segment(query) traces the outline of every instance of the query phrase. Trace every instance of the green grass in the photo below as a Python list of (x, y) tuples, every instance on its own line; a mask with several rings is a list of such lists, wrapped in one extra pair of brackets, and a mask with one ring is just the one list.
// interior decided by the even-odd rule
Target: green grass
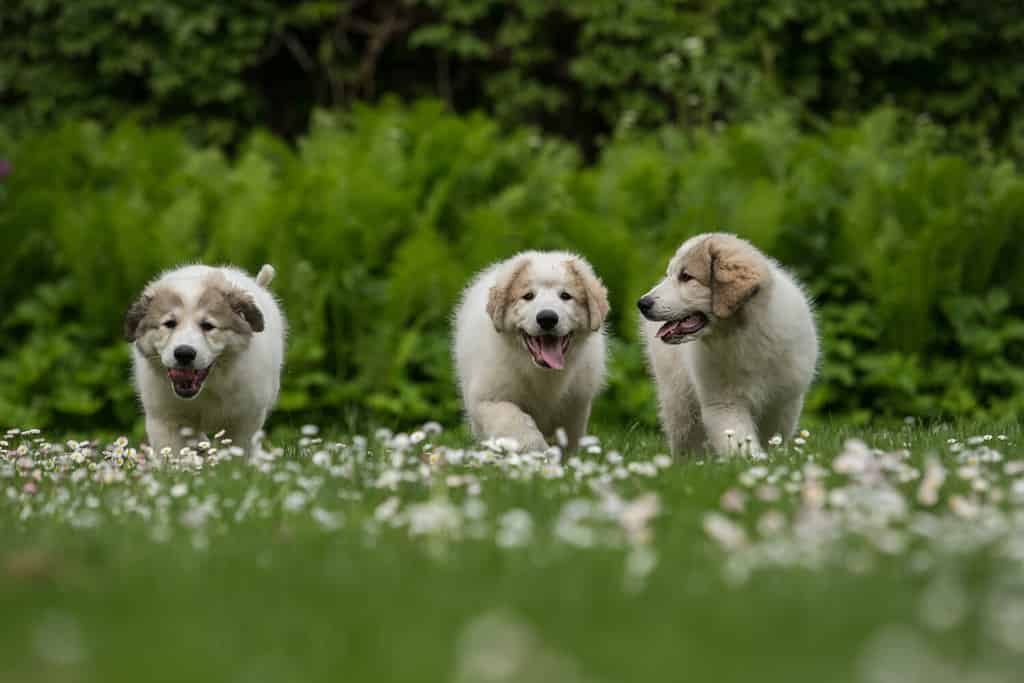
[[(231, 457), (194, 471), (180, 463), (154, 469), (93, 450), (82, 463), (45, 449), (35, 435), (10, 437), (0, 468), (0, 681), (559, 681), (1016, 681), (1024, 663), (1024, 479), (1020, 427), (940, 426), (856, 432), (838, 425), (818, 427), (803, 444), (772, 449), (768, 460), (697, 458), (659, 467), (651, 461), (665, 446), (659, 435), (643, 433), (606, 434), (601, 450), (564, 465), (515, 464), (494, 454), (487, 463), (450, 464), (469, 443), (462, 433), (446, 433), (410, 447), (399, 465), (389, 442), (371, 438), (365, 456), (344, 435), (325, 435), (325, 444), (301, 444), (298, 434), (275, 433), (281, 453), (254, 463)], [(934, 506), (919, 502), (920, 475), (929, 456), (942, 464), (946, 477)], [(864, 471), (835, 472), (833, 461), (852, 435), (881, 450), (860, 455)], [(637, 535), (623, 532), (622, 506), (656, 493), (660, 511), (645, 525), (640, 502)], [(513, 509), (523, 510), (532, 522), (532, 535), (515, 534)], [(628, 463), (648, 463), (617, 479), (613, 449)], [(992, 439), (967, 446), (966, 439), (988, 433)], [(738, 528), (746, 538), (730, 546), (730, 534)], [(13, 452), (22, 442), (32, 444), (26, 455)], [(777, 498), (762, 487), (773, 477)], [(588, 513), (570, 525), (571, 512)]]

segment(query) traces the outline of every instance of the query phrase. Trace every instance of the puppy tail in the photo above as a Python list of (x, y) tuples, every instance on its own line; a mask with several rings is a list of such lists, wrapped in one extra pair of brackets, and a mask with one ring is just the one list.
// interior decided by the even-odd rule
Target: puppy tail
[(257, 284), (262, 287), (267, 287), (274, 278), (276, 274), (275, 268), (269, 264), (264, 264), (260, 270), (256, 278)]

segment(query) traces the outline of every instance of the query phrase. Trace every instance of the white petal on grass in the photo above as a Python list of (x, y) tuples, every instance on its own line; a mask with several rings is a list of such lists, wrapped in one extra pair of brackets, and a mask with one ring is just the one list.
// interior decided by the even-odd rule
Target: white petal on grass
[(493, 611), (476, 618), (466, 625), (459, 637), (456, 652), (456, 670), (453, 683), (538, 683), (545, 681), (564, 683), (582, 683), (586, 680), (573, 660), (555, 650), (538, 636), (529, 625), (505, 611)]
[(462, 525), (462, 517), (457, 509), (446, 500), (432, 500), (427, 502), (410, 505), (407, 509), (410, 535), (414, 536), (430, 534), (444, 534), (449, 535), (457, 533)]
[(919, 612), (922, 623), (930, 629), (938, 631), (947, 631), (956, 627), (961, 624), (966, 616), (969, 603), (969, 598), (961, 582), (955, 575), (946, 573), (938, 576), (931, 581), (921, 594), (919, 606)]
[(756, 526), (758, 534), (763, 537), (773, 536), (783, 531), (786, 527), (786, 516), (777, 510), (768, 510), (759, 517)]
[(653, 533), (649, 527), (649, 522), (660, 512), (660, 502), (656, 493), (646, 493), (627, 503), (619, 515), (619, 522), (626, 536), (628, 542), (632, 544), (649, 543), (653, 537)]
[(287, 495), (282, 502), (283, 509), (288, 512), (296, 512), (304, 508), (309, 499), (306, 493), (299, 491), (294, 491)]
[(859, 663), (862, 683), (951, 683), (963, 680), (951, 662), (947, 662), (931, 647), (927, 641), (909, 627), (900, 625), (891, 625), (882, 628), (871, 637), (863, 649)]
[(385, 522), (391, 520), (398, 511), (401, 503), (400, 498), (392, 496), (377, 506), (374, 511), (374, 519), (379, 522)]
[(720, 506), (728, 512), (739, 513), (744, 510), (746, 502), (746, 495), (741, 491), (735, 488), (731, 488), (724, 492), (720, 499)]
[(844, 444), (842, 452), (833, 460), (832, 467), (837, 472), (849, 475), (858, 475), (864, 473), (872, 463), (874, 458), (870, 450), (864, 442), (858, 439), (849, 439)]
[(311, 512), (311, 516), (317, 524), (326, 530), (331, 531), (339, 529), (343, 523), (343, 517), (340, 512), (332, 512), (319, 507), (314, 507)]
[(735, 550), (747, 546), (747, 534), (740, 526), (724, 515), (714, 512), (704, 514), (703, 527), (706, 534), (723, 548), (727, 550)]
[(660, 469), (665, 469), (671, 466), (673, 462), (671, 457), (665, 454), (658, 454), (653, 458), (652, 462)]
[(1014, 586), (1001, 586), (994, 589), (987, 603), (985, 629), (991, 638), (1011, 652), (1019, 655), (1024, 653), (1024, 586), (1018, 584)]
[(496, 539), (497, 546), (504, 548), (513, 548), (527, 546), (533, 540), (533, 521), (529, 513), (525, 510), (516, 508), (507, 512), (499, 518)]
[(625, 565), (624, 588), (627, 593), (637, 593), (643, 589), (649, 576), (658, 565), (658, 556), (655, 550), (649, 545), (634, 545), (626, 556)]
[(980, 509), (976, 503), (961, 495), (955, 495), (949, 499), (949, 506), (953, 513), (959, 517), (966, 519), (974, 519), (980, 514)]
[(51, 609), (43, 612), (31, 627), (33, 651), (38, 659), (52, 666), (63, 667), (72, 667), (80, 664), (86, 657), (87, 653), (81, 627), (72, 615), (66, 612)]

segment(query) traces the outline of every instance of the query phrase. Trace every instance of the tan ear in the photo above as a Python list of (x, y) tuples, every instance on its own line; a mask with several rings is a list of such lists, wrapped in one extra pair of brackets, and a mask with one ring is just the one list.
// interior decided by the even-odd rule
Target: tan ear
[(770, 269), (767, 259), (752, 246), (736, 237), (726, 235), (716, 236), (707, 239), (707, 249), (710, 260), (712, 311), (716, 317), (723, 318), (730, 317), (765, 286), (770, 278)]
[(500, 333), (505, 331), (505, 317), (508, 307), (516, 298), (518, 289), (529, 265), (528, 259), (522, 258), (506, 265), (502, 268), (497, 281), (489, 291), (486, 306), (486, 311), (491, 319), (496, 331)]
[(589, 323), (589, 328), (593, 331), (599, 331), (606, 318), (610, 308), (607, 295), (607, 290), (589, 265), (577, 259), (571, 259), (565, 263), (581, 289), (585, 292)]
[(126, 341), (135, 341), (137, 337), (139, 326), (147, 314), (149, 307), (153, 300), (152, 296), (144, 293), (134, 302), (131, 305), (126, 312), (123, 321), (123, 335)]
[(264, 318), (261, 311), (250, 294), (240, 289), (232, 289), (226, 293), (226, 298), (229, 306), (234, 313), (239, 316), (247, 323), (253, 332), (262, 332), (264, 329)]

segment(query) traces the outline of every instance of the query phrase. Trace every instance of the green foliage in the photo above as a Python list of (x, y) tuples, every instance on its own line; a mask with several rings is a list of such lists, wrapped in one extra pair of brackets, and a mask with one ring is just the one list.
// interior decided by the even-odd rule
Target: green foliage
[(0, 331), (0, 411), (15, 423), (39, 425), (86, 423), (126, 427), (137, 413), (130, 389), (126, 345), (118, 336), (122, 311), (158, 271), (186, 261), (231, 262), (253, 271), (267, 261), (280, 271), (274, 285), (290, 321), (289, 354), (277, 420), (292, 423), (323, 417), (350, 422), (368, 418), (388, 423), (459, 419), (449, 348), (449, 315), (468, 277), (487, 264), (525, 248), (568, 248), (589, 258), (611, 291), (613, 346), (609, 389), (596, 408), (597, 421), (653, 426), (657, 412), (636, 335), (635, 299), (657, 280), (674, 248), (693, 233), (723, 228), (744, 235), (798, 273), (816, 298), (825, 352), (821, 375), (807, 405), (812, 414), (868, 419), (873, 416), (1006, 416), (1020, 410), (1024, 388), (1024, 278), (1018, 265), (1024, 258), (1024, 178), (1008, 163), (949, 155), (939, 127), (914, 125), (892, 110), (880, 110), (855, 126), (837, 126), (807, 135), (784, 113), (691, 136), (671, 128), (647, 136), (622, 132), (593, 166), (583, 166), (575, 149), (527, 129), (506, 131), (485, 115), (456, 117), (429, 100), (412, 107), (358, 107), (347, 117), (321, 115), (295, 148), (262, 131), (247, 137), (234, 158), (187, 142), (180, 132), (125, 123), (107, 132), (92, 123), (75, 123), (10, 141), (12, 167), (0, 205), (0, 295), (8, 311)]
[(1024, 65), (1017, 57), (1024, 46), (1024, 19), (1015, 0), (906, 0), (831, 2), (827, 0), (608, 0), (568, 3), (551, 0), (302, 0), (246, 0), (230, 3), (197, 3), (192, 0), (143, 1), (109, 0), (7, 0), (0, 10), (0, 104), (7, 123), (28, 125), (85, 115), (117, 122), (130, 110), (151, 121), (180, 121), (209, 139), (237, 141), (255, 124), (292, 135), (306, 126), (313, 107), (345, 105), (391, 92), (410, 99), (427, 95), (443, 98), (458, 111), (484, 109), (506, 124), (531, 124), (585, 143), (589, 150), (620, 126), (749, 120), (765, 109), (787, 104), (806, 119), (843, 117), (889, 103), (958, 127), (959, 135), (971, 141), (980, 135), (1024, 154)]

